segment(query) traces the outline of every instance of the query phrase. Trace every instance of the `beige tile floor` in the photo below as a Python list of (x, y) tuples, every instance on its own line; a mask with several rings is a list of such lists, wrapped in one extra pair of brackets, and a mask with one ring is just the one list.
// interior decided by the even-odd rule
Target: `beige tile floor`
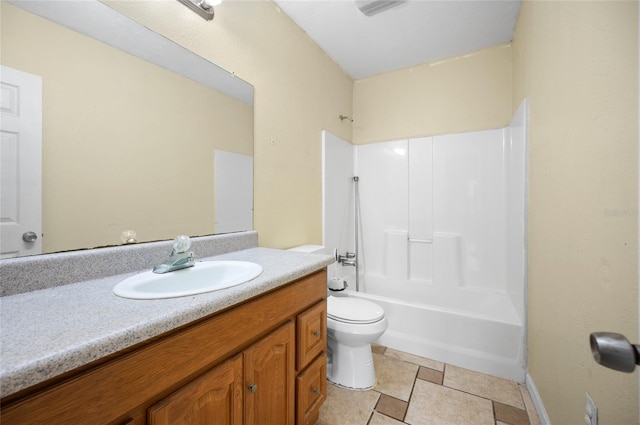
[(521, 384), (379, 346), (373, 346), (374, 360), (378, 382), (374, 389), (366, 391), (348, 390), (332, 384), (328, 384), (328, 397), (321, 410), (317, 425), (467, 425), (541, 425), (526, 387)]

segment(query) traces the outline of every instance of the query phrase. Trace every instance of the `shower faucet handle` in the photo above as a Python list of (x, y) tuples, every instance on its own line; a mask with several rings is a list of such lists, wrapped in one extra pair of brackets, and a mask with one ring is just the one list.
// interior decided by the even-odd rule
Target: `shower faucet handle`
[(340, 254), (338, 254), (338, 250), (336, 249), (334, 252), (334, 256), (336, 261), (340, 262), (345, 259), (351, 259), (356, 257), (356, 253), (348, 252), (347, 250), (344, 255)]
[(356, 266), (356, 255), (355, 253), (347, 252), (343, 255), (337, 255), (337, 249), (335, 253), (336, 257), (336, 261), (343, 266)]
[(346, 251), (344, 255), (338, 254), (338, 249), (334, 249), (334, 257), (336, 262), (343, 266), (352, 266), (357, 267), (356, 260), (356, 253), (347, 252)]

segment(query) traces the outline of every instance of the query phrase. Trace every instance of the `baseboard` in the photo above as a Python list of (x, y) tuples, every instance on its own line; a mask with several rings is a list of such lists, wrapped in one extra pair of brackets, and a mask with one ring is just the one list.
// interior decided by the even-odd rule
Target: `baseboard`
[(551, 423), (538, 391), (531, 376), (527, 372), (526, 377), (526, 386), (529, 393), (532, 399), (535, 408), (541, 423), (541, 425), (551, 425)]

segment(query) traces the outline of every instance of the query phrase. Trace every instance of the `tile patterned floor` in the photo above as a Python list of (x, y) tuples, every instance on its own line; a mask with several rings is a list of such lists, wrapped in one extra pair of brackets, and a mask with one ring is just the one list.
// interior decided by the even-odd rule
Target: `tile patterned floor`
[(374, 389), (367, 391), (353, 391), (329, 384), (327, 400), (321, 409), (317, 425), (485, 425), (541, 425), (525, 385), (379, 346), (373, 346), (374, 360), (378, 381)]

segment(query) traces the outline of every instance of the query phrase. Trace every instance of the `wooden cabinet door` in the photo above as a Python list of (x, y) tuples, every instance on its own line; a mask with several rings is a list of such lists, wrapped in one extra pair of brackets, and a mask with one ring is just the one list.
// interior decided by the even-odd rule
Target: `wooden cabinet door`
[(243, 425), (242, 355), (238, 355), (202, 375), (147, 410), (148, 425)]
[(245, 424), (250, 425), (294, 425), (295, 383), (295, 327), (292, 321), (288, 323), (248, 348), (244, 353), (245, 383)]

